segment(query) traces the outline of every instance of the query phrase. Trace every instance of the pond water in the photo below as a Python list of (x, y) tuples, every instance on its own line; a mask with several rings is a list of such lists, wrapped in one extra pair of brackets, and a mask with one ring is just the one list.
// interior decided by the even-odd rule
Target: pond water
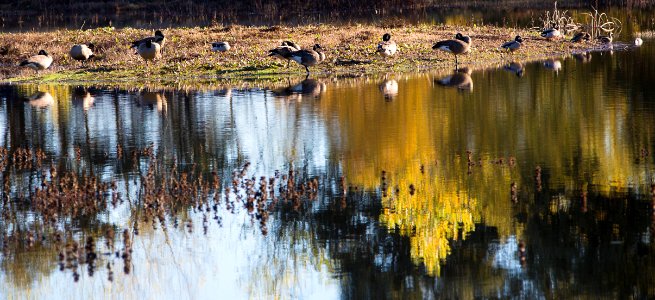
[(197, 88), (173, 87), (84, 87), (65, 85), (0, 85), (0, 136), (2, 177), (0, 279), (0, 298), (141, 298), (145, 299), (280, 298), (323, 299), (346, 298), (595, 298), (655, 298), (654, 181), (655, 157), (655, 48), (651, 39), (643, 47), (592, 53), (524, 64), (512, 63), (469, 73), (391, 74), (357, 78), (288, 78), (257, 88), (225, 84)]
[[(359, 10), (307, 11), (299, 12), (282, 9), (272, 10), (264, 9), (248, 13), (236, 13), (229, 10), (208, 9), (190, 13), (185, 10), (190, 8), (186, 7), (180, 11), (167, 9), (155, 10), (130, 10), (117, 12), (91, 13), (84, 10), (64, 13), (60, 12), (46, 11), (42, 13), (6, 10), (0, 12), (0, 32), (19, 32), (46, 31), (63, 29), (76, 30), (112, 26), (116, 28), (130, 27), (135, 28), (158, 29), (173, 27), (188, 27), (220, 25), (226, 26), (231, 25), (260, 26), (283, 25), (294, 26), (320, 23), (341, 24), (363, 23), (392, 28), (408, 24), (441, 24), (457, 26), (491, 25), (505, 27), (526, 27), (543, 26), (541, 19), (547, 11), (552, 14), (553, 6), (549, 4), (542, 8), (528, 7), (502, 7), (495, 5), (491, 7), (443, 7), (420, 9), (401, 9), (369, 8), (363, 11)], [(631, 10), (619, 7), (599, 7), (599, 12), (618, 19), (624, 28), (637, 30), (655, 27), (655, 12), (653, 8)], [(574, 18), (578, 22), (589, 23), (584, 13), (593, 12), (591, 7), (565, 8), (560, 5), (559, 12)]]

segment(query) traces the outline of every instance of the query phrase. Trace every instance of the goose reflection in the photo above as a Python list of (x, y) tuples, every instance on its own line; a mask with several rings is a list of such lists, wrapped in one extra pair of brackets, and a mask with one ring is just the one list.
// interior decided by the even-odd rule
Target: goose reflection
[(591, 61), (592, 57), (591, 53), (587, 51), (579, 53), (577, 53), (573, 54), (573, 57), (578, 61), (582, 63), (587, 63)]
[(397, 96), (398, 92), (398, 85), (397, 81), (393, 79), (389, 79), (382, 82), (379, 86), (380, 91), (382, 92), (385, 100), (387, 101), (391, 101)]
[(232, 95), (232, 88), (227, 88), (219, 90), (218, 90), (214, 92), (215, 97), (216, 96), (223, 97), (230, 99), (231, 99)]
[(557, 73), (561, 70), (562, 66), (560, 61), (555, 59), (546, 59), (548, 60), (544, 61), (543, 65), (546, 69), (554, 71)]
[(504, 66), (503, 69), (510, 72), (514, 73), (518, 78), (523, 77), (524, 73), (524, 68), (521, 62), (511, 62), (510, 63)]
[(462, 68), (456, 69), (454, 73), (448, 76), (442, 78), (436, 81), (440, 85), (448, 87), (455, 87), (459, 90), (464, 90), (473, 91), (473, 82), (471, 76), (472, 70), (466, 66)]
[(319, 98), (322, 93), (326, 91), (326, 85), (318, 80), (306, 78), (300, 82), (294, 85), (289, 85), (288, 87), (284, 88), (277, 89), (272, 91), (275, 96), (284, 98), (290, 100), (294, 100), (301, 101), (303, 97), (310, 97), (315, 99)]
[(156, 107), (158, 112), (165, 112), (167, 108), (166, 98), (162, 93), (156, 92), (146, 91), (142, 93), (141, 92), (141, 96), (139, 100), (140, 105), (146, 106), (151, 108)]
[(38, 91), (28, 97), (28, 102), (30, 106), (41, 109), (46, 108), (54, 104), (54, 99), (52, 95), (50, 94), (51, 93)]
[(72, 101), (73, 105), (79, 107), (81, 106), (85, 112), (86, 111), (89, 110), (93, 105), (95, 101), (95, 99), (86, 89), (82, 88), (76, 88), (73, 93)]

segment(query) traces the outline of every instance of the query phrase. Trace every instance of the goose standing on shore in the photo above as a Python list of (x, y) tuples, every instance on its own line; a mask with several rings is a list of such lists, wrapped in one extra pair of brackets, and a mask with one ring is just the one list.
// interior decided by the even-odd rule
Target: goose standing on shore
[(282, 60), (286, 60), (287, 62), (287, 67), (288, 69), (291, 59), (291, 53), (297, 51), (301, 50), (301, 49), (296, 43), (289, 41), (283, 41), (280, 46), (277, 47), (268, 51), (269, 52), (268, 56), (271, 56)]
[(45, 70), (45, 69), (49, 68), (53, 61), (53, 58), (44, 50), (39, 50), (38, 55), (32, 56), (25, 60), (20, 63), (20, 66), (28, 67), (34, 69), (37, 73), (41, 70)]
[(580, 33), (575, 34), (573, 38), (570, 41), (573, 43), (578, 43), (583, 41), (589, 41), (591, 38), (590, 34), (586, 32), (578, 32)]
[(289, 58), (297, 63), (303, 65), (306, 69), (308, 75), (310, 73), (309, 68), (310, 67), (318, 64), (325, 60), (325, 55), (322, 51), (320, 44), (315, 44), (311, 50), (304, 49), (292, 52), (289, 54)]
[(457, 33), (456, 39), (452, 40), (445, 40), (437, 42), (432, 48), (441, 50), (450, 53), (454, 54), (455, 58), (455, 64), (458, 65), (457, 55), (462, 54), (469, 52), (470, 48), (470, 38), (464, 37), (461, 33)]
[(230, 50), (231, 48), (230, 44), (227, 42), (215, 42), (213, 43), (212, 44), (212, 51), (217, 52), (225, 52)]
[(81, 61), (82, 65), (84, 65), (86, 61), (94, 57), (95, 56), (93, 52), (94, 46), (91, 42), (88, 46), (85, 44), (77, 44), (72, 47), (69, 52), (69, 56), (74, 59), (80, 61)]
[(165, 44), (166, 40), (165, 36), (163, 35), (162, 31), (158, 30), (157, 29), (154, 36), (147, 37), (142, 39), (131, 42), (131, 48), (137, 48), (137, 51), (140, 46), (148, 41), (152, 43), (157, 43), (160, 47), (160, 51), (162, 50)]
[(397, 46), (395, 42), (391, 40), (391, 36), (388, 32), (383, 35), (383, 40), (377, 46), (377, 52), (381, 55), (385, 57), (389, 57), (394, 55), (395, 54), (397, 50)]
[(153, 60), (161, 57), (161, 46), (157, 43), (150, 40), (146, 40), (145, 42), (138, 46), (137, 51), (138, 54), (146, 61), (146, 65), (148, 64), (148, 60)]
[(518, 34), (513, 41), (510, 41), (505, 43), (501, 45), (501, 48), (505, 50), (505, 51), (509, 51), (512, 53), (517, 50), (522, 46), (523, 39), (522, 39)]

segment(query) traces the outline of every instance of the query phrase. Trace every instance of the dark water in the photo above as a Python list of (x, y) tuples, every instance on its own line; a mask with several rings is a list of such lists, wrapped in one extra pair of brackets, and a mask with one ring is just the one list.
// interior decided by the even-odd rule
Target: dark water
[[(352, 79), (320, 78), (310, 79), (294, 78), (271, 84), (271, 89), (244, 89), (238, 86), (209, 87), (205, 89), (80, 87), (65, 85), (0, 85), (0, 146), (9, 150), (2, 170), (0, 298), (217, 298), (410, 298), (655, 298), (654, 182), (655, 156), (655, 77), (653, 40), (640, 48), (570, 57), (458, 74), (394, 74)], [(165, 179), (167, 166), (210, 180), (212, 172), (221, 178), (216, 198), (206, 197), (208, 202), (178, 203), (164, 208), (159, 219), (152, 214), (147, 174), (154, 162), (161, 163), (154, 172)], [(76, 204), (100, 203), (94, 209), (74, 211), (67, 206), (47, 218), (34, 200), (45, 181), (62, 181), (66, 172), (117, 186)], [(244, 181), (275, 178), (283, 184), (291, 169), (298, 180), (317, 180), (319, 187), (315, 196), (300, 196), (295, 200), (265, 201), (268, 220), (247, 206)], [(75, 240), (82, 249), (90, 236), (96, 260), (78, 259), (66, 266), (59, 257)], [(28, 166), (13, 154), (20, 149), (42, 149), (44, 157)], [(123, 229), (129, 233), (132, 243), (131, 260), (114, 254), (124, 248)], [(439, 84), (448, 76), (465, 84), (450, 87)], [(112, 240), (105, 234), (110, 228), (117, 233)], [(117, 192), (122, 200), (110, 203)]]
[[(290, 26), (322, 23), (339, 24), (349, 24), (356, 23), (375, 24), (386, 27), (398, 27), (409, 24), (440, 24), (454, 26), (490, 25), (504, 27), (541, 27), (546, 13), (554, 11), (551, 3), (542, 8), (510, 7), (471, 7), (467, 8), (447, 7), (402, 10), (383, 8), (373, 8), (363, 11), (340, 10), (323, 12), (307, 11), (300, 13), (282, 10), (269, 13), (264, 10), (248, 13), (235, 13), (223, 10), (206, 10), (195, 13), (180, 13), (173, 10), (130, 10), (117, 13), (91, 13), (85, 10), (62, 13), (47, 11), (43, 13), (28, 14), (10, 11), (0, 12), (0, 32), (14, 32), (47, 31), (63, 29), (86, 29), (110, 26), (118, 28), (130, 27), (134, 28), (157, 29), (173, 27), (202, 27), (216, 25), (221, 26), (236, 25), (259, 26), (285, 25)], [(599, 7), (599, 12), (618, 19), (626, 30), (637, 31), (655, 27), (655, 12), (654, 8), (638, 9), (628, 9), (617, 7)], [(581, 23), (590, 23), (584, 13), (593, 12), (592, 7), (565, 8), (560, 5), (559, 12)]]

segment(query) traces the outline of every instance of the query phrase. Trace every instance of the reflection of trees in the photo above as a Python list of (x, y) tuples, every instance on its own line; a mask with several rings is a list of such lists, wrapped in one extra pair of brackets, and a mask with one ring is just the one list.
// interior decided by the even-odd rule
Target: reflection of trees
[[(269, 233), (276, 241), (305, 246), (312, 255), (272, 247), (271, 252), (288, 258), (268, 261), (279, 272), (289, 270), (287, 263), (325, 267), (339, 274), (345, 297), (392, 297), (421, 298), (436, 291), (446, 298), (544, 295), (555, 298), (607, 296), (605, 286), (623, 296), (632, 292), (652, 297), (652, 243), (649, 212), (638, 200), (614, 194), (633, 188), (642, 195), (649, 179), (652, 159), (641, 150), (652, 149), (652, 93), (653, 71), (638, 60), (627, 60), (618, 53), (607, 63), (599, 56), (584, 64), (564, 59), (559, 76), (543, 71), (540, 64), (526, 64), (523, 79), (500, 69), (471, 74), (482, 93), (459, 93), (453, 89), (434, 88), (432, 76), (396, 78), (399, 91), (393, 101), (385, 101), (379, 81), (366, 79), (336, 81), (327, 87), (310, 82), (295, 89), (320, 98), (316, 101), (280, 101), (267, 92), (245, 96), (240, 92), (219, 95), (198, 91), (150, 91), (151, 106), (138, 94), (112, 90), (96, 96), (91, 110), (68, 108), (70, 90), (48, 90), (57, 104), (37, 112), (23, 102), (9, 101), (2, 104), (9, 126), (2, 141), (12, 148), (22, 145), (43, 148), (52, 157), (68, 154), (73, 158), (76, 145), (85, 145), (81, 161), (61, 160), (77, 171), (120, 174), (127, 183), (137, 171), (145, 171), (144, 162), (114, 161), (119, 146), (129, 158), (131, 151), (153, 144), (154, 150), (189, 167), (196, 162), (199, 171), (215, 170), (229, 175), (228, 160), (252, 159), (285, 161), (276, 165), (296, 164), (332, 179), (344, 175), (347, 184), (361, 189), (341, 202), (338, 184), (326, 188), (325, 206), (304, 214), (279, 213), (280, 224)], [(497, 266), (494, 255), (521, 240), (528, 246), (525, 264)], [(265, 275), (258, 283), (276, 292), (303, 280), (294, 274), (281, 278)], [(3, 268), (19, 277), (34, 271), (20, 262), (3, 261)], [(618, 71), (624, 61), (644, 75), (642, 81)], [(308, 141), (327, 134), (330, 148), (321, 157), (323, 149)], [(543, 169), (543, 190), (535, 193), (534, 178), (537, 164)], [(11, 98), (29, 95), (38, 88), (24, 87), (7, 91)], [(582, 212), (580, 193), (589, 187), (588, 212)], [(517, 186), (518, 204), (510, 202), (510, 186)], [(380, 187), (382, 170), (387, 175), (387, 196)], [(22, 187), (33, 183), (25, 175), (15, 182)], [(140, 215), (132, 210), (129, 222), (136, 223)], [(303, 115), (319, 116), (306, 123)], [(509, 252), (509, 260), (516, 261), (515, 252)], [(325, 121), (325, 132), (316, 128)], [(147, 222), (140, 229), (149, 234)], [(313, 166), (328, 159), (326, 166)], [(263, 267), (258, 265), (253, 272), (260, 273)], [(640, 49), (651, 56), (650, 48)], [(442, 275), (437, 281), (429, 275)], [(470, 162), (466, 150), (472, 150)]]
[[(323, 115), (340, 129), (331, 136), (333, 148), (330, 155), (341, 160), (344, 175), (349, 184), (370, 190), (379, 188), (382, 170), (390, 177), (389, 192), (399, 186), (402, 191), (385, 202), (381, 220), (393, 228), (406, 228), (398, 232), (417, 243), (421, 238), (437, 250), (440, 233), (450, 230), (435, 230), (443, 213), (450, 213), (443, 224), (451, 224), (450, 231), (463, 223), (453, 221), (461, 217), (462, 199), (476, 199), (469, 215), (476, 221), (483, 221), (488, 228), (493, 228), (503, 242), (510, 236), (534, 236), (537, 232), (525, 232), (531, 226), (518, 221), (543, 209), (526, 202), (534, 189), (535, 165), (545, 165), (543, 183), (563, 190), (557, 200), (579, 194), (580, 188), (588, 183), (597, 194), (612, 198), (610, 192), (635, 186), (645, 193), (650, 178), (649, 165), (632, 163), (645, 160), (642, 149), (652, 148), (648, 128), (654, 128), (653, 118), (643, 115), (653, 109), (634, 111), (631, 106), (647, 106), (632, 99), (647, 99), (648, 89), (637, 90), (625, 88), (625, 82), (637, 79), (616, 80), (603, 74), (623, 74), (616, 71), (617, 65), (595, 59), (584, 65), (570, 59), (562, 62), (563, 70), (579, 69), (579, 72), (562, 72), (558, 75), (540, 70), (540, 64), (525, 65), (527, 76), (519, 80), (513, 74), (499, 70), (486, 71), (484, 76), (472, 74), (482, 89), (493, 93), (458, 94), (451, 90), (430, 88), (428, 79), (417, 77), (401, 82), (397, 102), (383, 103), (375, 85), (360, 83), (353, 89), (328, 90), (322, 101)], [(526, 206), (524, 213), (514, 215), (510, 197), (510, 183), (516, 184), (520, 201)], [(410, 252), (414, 260), (425, 263), (426, 245)], [(428, 171), (436, 163), (433, 175), (424, 181), (420, 176), (418, 167), (425, 164)], [(464, 151), (473, 150), (473, 166), (468, 176)], [(412, 198), (408, 193), (409, 184), (414, 184), (418, 193)], [(452, 248), (462, 243), (446, 238)], [(515, 156), (515, 166), (509, 166), (509, 156)], [(572, 237), (577, 236), (575, 232), (562, 233)], [(497, 284), (509, 284), (498, 277)], [(618, 210), (616, 218), (626, 218)], [(608, 59), (613, 61), (623, 59), (615, 56)], [(426, 197), (422, 198), (419, 191), (426, 191)], [(572, 276), (586, 276), (575, 271)], [(438, 270), (438, 264), (432, 264), (433, 270)], [(457, 238), (458, 232), (447, 236)], [(542, 266), (557, 264), (551, 261)]]

